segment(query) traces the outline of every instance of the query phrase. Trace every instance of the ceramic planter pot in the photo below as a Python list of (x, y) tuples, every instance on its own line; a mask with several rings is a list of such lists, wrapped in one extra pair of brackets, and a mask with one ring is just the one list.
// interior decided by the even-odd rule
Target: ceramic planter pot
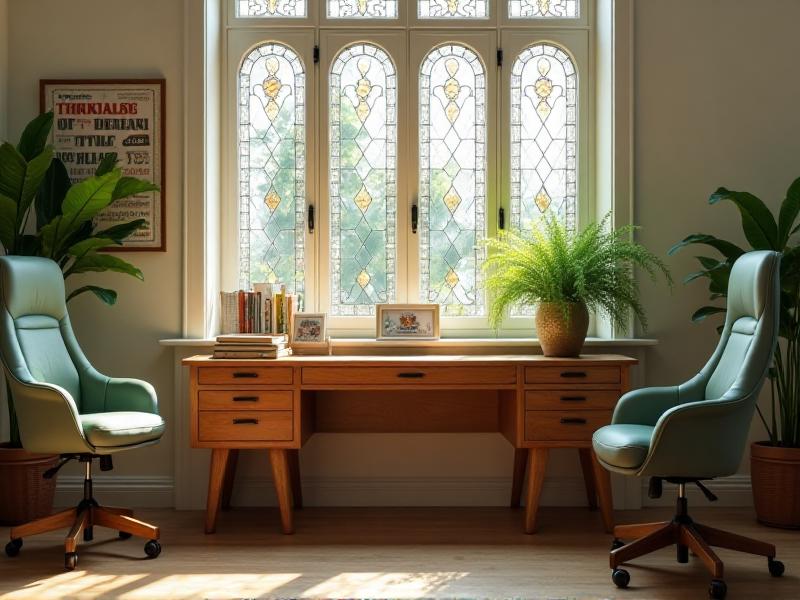
[(575, 357), (579, 356), (587, 335), (589, 322), (589, 315), (585, 303), (568, 303), (566, 312), (560, 303), (543, 302), (538, 305), (535, 318), (537, 333), (544, 355), (552, 357)]
[(767, 442), (751, 443), (751, 476), (754, 505), (758, 521), (765, 525), (784, 528), (800, 529), (800, 448), (788, 448), (772, 446)]
[(52, 513), (54, 498), (56, 478), (44, 479), (43, 473), (58, 463), (58, 455), (31, 454), (23, 449), (10, 447), (6, 444), (0, 444), (0, 524), (11, 525), (23, 523), (43, 517)]

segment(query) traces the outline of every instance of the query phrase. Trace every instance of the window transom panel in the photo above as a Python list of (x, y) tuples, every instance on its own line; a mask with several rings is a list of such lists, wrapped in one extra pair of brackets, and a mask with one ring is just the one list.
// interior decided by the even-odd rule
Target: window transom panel
[(398, 0), (328, 0), (327, 5), (327, 13), (329, 18), (345, 18), (358, 19), (381, 18), (393, 19), (398, 17)]
[(483, 19), (489, 17), (489, 4), (488, 0), (417, 0), (418, 13), (418, 17), (423, 19), (440, 18), (446, 19), (450, 18), (463, 19)]
[(508, 0), (508, 13), (510, 18), (578, 18), (580, 15), (580, 0)]
[(236, 0), (237, 16), (241, 17), (290, 18), (301, 18), (307, 16), (306, 0)]

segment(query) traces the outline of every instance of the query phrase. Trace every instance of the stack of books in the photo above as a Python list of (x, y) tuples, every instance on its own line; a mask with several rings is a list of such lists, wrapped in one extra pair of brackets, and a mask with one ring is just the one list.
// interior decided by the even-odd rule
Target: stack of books
[(290, 333), (294, 314), (301, 311), (300, 298), (296, 295), (287, 293), (286, 285), (262, 283), (253, 283), (253, 291), (220, 292), (221, 316), (221, 330), (223, 334), (238, 333)]
[(217, 336), (214, 348), (213, 359), (274, 359), (291, 355), (291, 351), (286, 334), (271, 335), (263, 334), (235, 334)]

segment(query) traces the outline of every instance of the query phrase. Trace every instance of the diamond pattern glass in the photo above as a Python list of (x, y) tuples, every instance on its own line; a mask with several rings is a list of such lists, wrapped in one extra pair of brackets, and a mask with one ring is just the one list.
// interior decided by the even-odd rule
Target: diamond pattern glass
[(484, 19), (489, 17), (489, 0), (418, 0), (417, 4), (418, 8), (418, 17), (426, 19), (444, 18), (469, 19)]
[(349, 18), (353, 19), (372, 18), (379, 18), (394, 19), (398, 17), (398, 0), (328, 0), (327, 14), (329, 18)]
[(421, 277), (420, 295), (423, 302), (440, 303), (444, 316), (477, 316), (485, 313), (481, 268), (484, 257), (483, 241), (486, 234), (486, 79), (484, 67), (476, 54), (464, 46), (451, 44), (436, 48), (427, 55), (422, 65), (420, 75), (420, 164), (419, 217)]
[(237, 17), (292, 18), (301, 18), (307, 16), (306, 5), (306, 0), (236, 0)]
[(580, 0), (508, 0), (508, 13), (510, 18), (578, 18), (580, 15)]
[(281, 44), (269, 43), (257, 47), (246, 56), (239, 71), (238, 116), (240, 287), (250, 289), (253, 282), (283, 283), (294, 293), (302, 294), (304, 285), (305, 137), (305, 74), (303, 64), (293, 50)]
[(331, 314), (347, 316), (375, 315), (375, 303), (395, 302), (396, 281), (396, 247), (397, 163), (396, 145), (397, 129), (397, 79), (395, 66), (385, 51), (374, 45), (365, 43), (348, 46), (336, 57), (331, 68), (329, 96), (330, 108), (330, 138)]

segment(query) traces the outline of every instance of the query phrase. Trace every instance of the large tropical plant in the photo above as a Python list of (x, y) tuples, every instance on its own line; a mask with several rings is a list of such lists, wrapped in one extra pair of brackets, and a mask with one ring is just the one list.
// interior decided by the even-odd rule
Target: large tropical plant
[[(781, 268), (781, 298), (779, 335), (784, 341), (777, 346), (774, 357), (774, 365), (770, 372), (772, 395), (771, 414), (766, 417), (759, 407), (758, 413), (769, 436), (771, 445), (800, 448), (800, 312), (800, 250), (795, 235), (800, 229), (797, 222), (800, 215), (800, 177), (790, 185), (776, 218), (763, 201), (753, 194), (720, 188), (709, 198), (709, 204), (714, 205), (724, 201), (732, 202), (739, 211), (744, 235), (752, 250), (774, 250), (782, 253)], [(719, 252), (719, 257), (701, 255), (696, 257), (702, 268), (686, 277), (684, 283), (703, 279), (707, 280), (711, 301), (725, 299), (732, 264), (749, 249), (708, 234), (691, 234), (672, 247), (668, 254), (673, 254), (688, 246), (705, 245)], [(713, 315), (726, 313), (724, 306), (707, 305), (699, 308), (692, 316), (693, 321), (700, 322)]]
[(641, 267), (653, 280), (661, 272), (671, 285), (671, 277), (664, 263), (648, 249), (632, 240), (635, 227), (627, 225), (613, 230), (609, 225), (609, 214), (601, 222), (593, 222), (577, 233), (571, 233), (555, 214), (549, 213), (528, 232), (501, 232), (497, 239), (488, 240), (489, 255), (483, 266), (487, 272), (486, 287), (492, 300), (489, 313), (490, 324), (495, 328), (499, 326), (507, 310), (514, 305), (544, 302), (561, 304), (567, 314), (569, 304), (583, 302), (588, 309), (606, 314), (615, 327), (625, 328), (631, 311), (646, 328), (646, 317), (639, 299), (638, 284), (633, 271), (634, 266)]
[[(99, 213), (116, 201), (133, 195), (158, 190), (155, 184), (133, 177), (123, 176), (114, 153), (107, 153), (98, 165), (95, 175), (73, 185), (62, 161), (54, 155), (53, 148), (47, 143), (53, 123), (53, 112), (47, 112), (38, 116), (28, 124), (16, 145), (6, 142), (0, 145), (0, 244), (5, 254), (49, 257), (58, 263), (66, 278), (80, 273), (112, 271), (143, 279), (140, 269), (119, 257), (98, 252), (108, 247), (121, 245), (124, 239), (145, 225), (142, 218), (98, 231), (92, 221)], [(117, 294), (114, 290), (94, 285), (84, 285), (72, 291), (67, 300), (89, 291), (110, 306), (116, 302)], [(11, 446), (19, 447), (20, 443), (12, 400), (9, 392), (8, 403), (11, 428)]]

